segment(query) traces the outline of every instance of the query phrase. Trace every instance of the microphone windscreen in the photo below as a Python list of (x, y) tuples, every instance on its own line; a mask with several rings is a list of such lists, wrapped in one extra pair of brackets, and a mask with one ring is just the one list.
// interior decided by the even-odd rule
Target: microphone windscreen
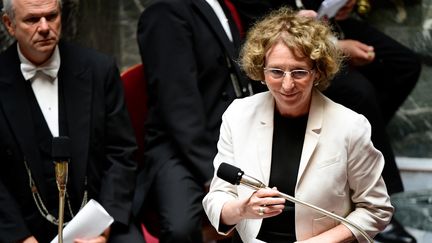
[(234, 185), (236, 185), (240, 184), (240, 181), (244, 173), (240, 168), (234, 166), (227, 163), (223, 162), (219, 167), (217, 171), (217, 176), (222, 179)]
[(69, 160), (70, 158), (70, 150), (71, 142), (69, 137), (65, 136), (62, 136), (58, 137), (53, 137), (52, 144), (51, 156), (54, 161), (63, 160)]

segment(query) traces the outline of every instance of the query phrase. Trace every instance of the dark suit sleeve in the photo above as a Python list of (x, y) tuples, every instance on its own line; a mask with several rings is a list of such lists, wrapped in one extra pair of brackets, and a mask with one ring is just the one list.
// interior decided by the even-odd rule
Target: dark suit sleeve
[(0, 242), (14, 242), (21, 239), (25, 238), (31, 235), (25, 223), (19, 208), (17, 207), (18, 205), (12, 197), (9, 192), (6, 188), (0, 179)]
[(138, 43), (145, 68), (146, 78), (149, 84), (150, 95), (154, 108), (157, 112), (158, 119), (178, 151), (196, 174), (199, 180), (203, 182), (208, 180), (213, 176), (212, 160), (216, 153), (216, 144), (210, 131), (206, 127), (208, 123), (203, 100), (199, 85), (199, 65), (206, 65), (206, 63), (197, 63), (195, 56), (201, 53), (195, 53), (192, 35), (201, 35), (192, 31), (190, 15), (188, 6), (178, 1), (182, 4), (172, 5), (164, 3), (155, 4), (145, 10), (139, 21), (138, 32)]
[(132, 155), (136, 148), (136, 144), (135, 139), (128, 114), (125, 106), (123, 90), (118, 70), (113, 59), (106, 73), (104, 83), (105, 97), (105, 141), (101, 141), (104, 145), (105, 172), (102, 179), (100, 195), (101, 203), (104, 207), (116, 221), (125, 224), (129, 223), (129, 218), (131, 214), (131, 208), (133, 193), (135, 186), (136, 170), (137, 166), (136, 162), (132, 160)]

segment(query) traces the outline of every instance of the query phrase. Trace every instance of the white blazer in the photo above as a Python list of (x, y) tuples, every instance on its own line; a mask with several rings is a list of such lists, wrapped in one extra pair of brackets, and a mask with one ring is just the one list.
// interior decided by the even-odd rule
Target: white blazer
[[(381, 173), (384, 165), (383, 155), (372, 145), (370, 124), (365, 117), (349, 109), (330, 100), (318, 91), (313, 91), (311, 103), (295, 191), (295, 197), (346, 218), (360, 226), (372, 237), (385, 228), (391, 218), (393, 210)], [(268, 185), (270, 175), (273, 131), (274, 99), (269, 91), (246, 98), (235, 100), (223, 115), (217, 154), (214, 160), (215, 172), (222, 162), (227, 162), (242, 169), (248, 175), (255, 177)], [(203, 206), (213, 226), (222, 234), (220, 227), (220, 215), (224, 203), (230, 200), (249, 197), (254, 192), (247, 187), (231, 185), (214, 175), (209, 192), (203, 200)], [(297, 240), (304, 240), (321, 233), (336, 226), (339, 222), (304, 206), (296, 205), (295, 210), (296, 234)], [(244, 219), (235, 226), (244, 243), (263, 242), (256, 239), (263, 219)], [(347, 225), (359, 242), (366, 242), (365, 238), (355, 229)]]

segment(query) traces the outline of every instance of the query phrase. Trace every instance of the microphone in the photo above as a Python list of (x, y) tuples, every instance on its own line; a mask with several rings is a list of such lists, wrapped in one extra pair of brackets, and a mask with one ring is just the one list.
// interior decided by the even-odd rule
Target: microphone
[(258, 180), (254, 178), (244, 174), (244, 171), (243, 171), (239, 168), (227, 163), (222, 163), (219, 167), (217, 171), (217, 176), (222, 179), (234, 185), (237, 185), (242, 184), (252, 188), (253, 189), (258, 190), (262, 188), (266, 188), (267, 186), (265, 184)]
[[(219, 167), (217, 171), (217, 176), (223, 180), (228, 182), (234, 185), (243, 185), (251, 188), (257, 190), (264, 188), (270, 188), (257, 179), (247, 175), (239, 168), (227, 163), (223, 162)], [(373, 243), (373, 239), (358, 225), (340, 216), (321, 208), (295, 198), (289, 195), (279, 192), (278, 196), (294, 203), (302, 205), (310, 208), (323, 214), (340, 222), (346, 223), (359, 231), (361, 235), (365, 237), (369, 243)]]
[(54, 161), (56, 182), (59, 193), (59, 206), (58, 229), (58, 242), (63, 243), (63, 232), (62, 232), (64, 221), (64, 208), (65, 202), (66, 188), (68, 177), (68, 164), (70, 161), (70, 138), (65, 136), (58, 137), (54, 137), (52, 141), (52, 148), (51, 153), (53, 161)]

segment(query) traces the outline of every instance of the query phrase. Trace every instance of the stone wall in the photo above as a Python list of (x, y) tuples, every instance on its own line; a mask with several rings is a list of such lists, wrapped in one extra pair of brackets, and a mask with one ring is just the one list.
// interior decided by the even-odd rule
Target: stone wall
[(381, 30), (401, 43), (412, 49), (421, 56), (423, 62), (421, 75), (418, 83), (413, 92), (398, 112), (388, 128), (396, 155), (400, 156), (411, 157), (432, 158), (432, 68), (432, 0), (415, 0), (411, 1), (405, 1), (406, 19), (401, 18), (405, 13), (394, 4), (392, 4), (397, 1), (383, 1), (374, 8), (367, 20)]
[(4, 25), (2, 24), (0, 24), (0, 52), (4, 51), (13, 41), (12, 38), (10, 38), (6, 30)]

